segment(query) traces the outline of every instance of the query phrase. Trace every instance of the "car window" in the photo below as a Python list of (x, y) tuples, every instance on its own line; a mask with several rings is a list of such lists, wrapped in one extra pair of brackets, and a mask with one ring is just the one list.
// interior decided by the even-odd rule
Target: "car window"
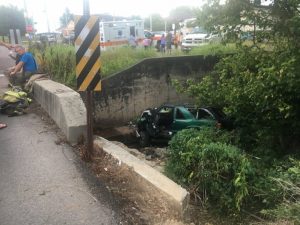
[(164, 107), (160, 109), (159, 113), (171, 113), (173, 108), (169, 107)]
[(164, 107), (159, 110), (159, 113), (157, 121), (158, 126), (169, 126), (173, 121), (173, 107)]
[(198, 109), (189, 107), (187, 108), (189, 112), (191, 112), (194, 117), (196, 117), (197, 113), (197, 110)]
[(204, 110), (203, 109), (199, 109), (198, 112), (198, 119), (215, 119), (210, 115), (212, 114), (210, 114)]
[(176, 112), (176, 119), (185, 119), (183, 112), (179, 109), (177, 107)]

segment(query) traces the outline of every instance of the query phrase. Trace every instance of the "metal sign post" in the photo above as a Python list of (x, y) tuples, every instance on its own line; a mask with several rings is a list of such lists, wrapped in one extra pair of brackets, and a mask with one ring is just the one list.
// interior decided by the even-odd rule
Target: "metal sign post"
[(99, 28), (99, 18), (95, 16), (90, 16), (89, 5), (88, 0), (83, 0), (83, 16), (76, 17), (75, 22), (75, 38), (76, 60), (76, 71), (77, 83), (78, 91), (86, 91), (87, 124), (87, 139), (86, 148), (83, 156), (86, 160), (90, 160), (93, 153), (93, 91), (101, 91), (101, 84), (100, 69), (101, 65), (100, 60), (100, 47), (99, 43), (100, 39)]
[(20, 31), (19, 29), (11, 29), (9, 30), (10, 38), (10, 42), (12, 45), (21, 44), (22, 44), (21, 36)]

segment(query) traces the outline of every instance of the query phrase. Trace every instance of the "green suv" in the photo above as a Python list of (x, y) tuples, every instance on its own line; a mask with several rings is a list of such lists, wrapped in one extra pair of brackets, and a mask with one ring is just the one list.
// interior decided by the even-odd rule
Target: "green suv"
[(216, 126), (216, 120), (204, 119), (196, 119), (192, 113), (184, 106), (170, 105), (163, 105), (158, 108), (150, 109), (145, 110), (140, 117), (137, 122), (137, 127), (136, 132), (137, 136), (140, 140), (140, 144), (143, 148), (149, 145), (152, 139), (161, 139), (168, 140), (177, 132), (183, 129), (195, 128), (199, 129), (204, 126)]

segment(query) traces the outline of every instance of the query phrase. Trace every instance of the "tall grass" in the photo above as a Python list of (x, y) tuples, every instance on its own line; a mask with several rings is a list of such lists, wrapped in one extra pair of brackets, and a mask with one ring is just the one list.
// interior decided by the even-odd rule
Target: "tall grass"
[(193, 48), (189, 54), (192, 55), (217, 55), (228, 54), (236, 52), (236, 45), (234, 44), (226, 44), (226, 45), (219, 43), (215, 43), (213, 44), (209, 44), (200, 46), (196, 48)]
[(154, 49), (151, 49), (145, 50), (141, 48), (134, 49), (127, 47), (123, 47), (119, 48), (116, 48), (101, 52), (101, 57), (102, 66), (101, 73), (104, 78), (105, 77), (120, 71), (129, 67), (137, 63), (143, 59), (152, 57), (156, 57), (157, 55)]
[[(123, 70), (133, 65), (146, 58), (157, 57), (182, 56), (185, 55), (212, 55), (230, 53), (234, 52), (235, 48), (234, 45), (210, 44), (208, 45), (204, 45), (198, 48), (193, 49), (190, 53), (184, 53), (178, 48), (177, 50), (173, 49), (171, 55), (157, 52), (155, 48), (151, 48), (147, 50), (141, 47), (134, 49), (127, 47), (122, 47), (110, 49), (101, 52), (101, 76), (106, 77)], [(74, 46), (66, 45), (56, 45), (50, 46), (38, 44), (30, 45), (29, 50), (34, 53), (38, 63), (41, 72), (48, 73), (53, 80), (67, 85), (72, 88), (76, 88), (76, 76), (75, 71), (76, 67), (75, 52)]]
[(50, 76), (52, 80), (65, 84), (75, 89), (76, 85), (76, 79), (75, 70), (76, 66), (75, 55), (75, 51), (73, 46), (65, 45), (57, 45), (49, 46), (37, 44), (30, 46), (30, 51), (34, 54), (36, 59), (39, 66), (39, 71), (46, 73)]

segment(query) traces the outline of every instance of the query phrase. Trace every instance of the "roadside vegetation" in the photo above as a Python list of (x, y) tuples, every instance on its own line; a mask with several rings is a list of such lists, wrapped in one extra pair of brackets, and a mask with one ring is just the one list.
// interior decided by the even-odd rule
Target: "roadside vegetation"
[[(222, 32), (226, 34), (225, 41), (234, 41), (238, 44), (236, 53), (225, 57), (216, 65), (215, 70), (208, 74), (199, 82), (190, 79), (185, 83), (173, 82), (178, 90), (192, 96), (198, 106), (209, 105), (220, 107), (235, 119), (235, 131), (221, 131), (216, 129), (200, 130), (187, 130), (180, 132), (171, 140), (169, 148), (169, 158), (166, 169), (168, 175), (190, 190), (196, 202), (203, 206), (226, 216), (233, 216), (240, 221), (245, 215), (251, 215), (263, 221), (272, 220), (283, 220), (290, 224), (300, 224), (300, 162), (299, 157), (300, 141), (300, 68), (299, 35), (300, 17), (298, 9), (298, 1), (288, 1), (283, 4), (278, 0), (268, 7), (262, 7), (256, 3), (248, 3), (236, 1), (228, 1), (226, 5), (211, 4), (205, 5), (199, 14), (199, 18), (210, 18), (203, 25), (212, 30), (223, 28)], [(251, 41), (246, 44), (240, 38), (239, 26), (246, 21), (250, 24), (255, 18), (261, 28), (258, 37), (252, 33)], [(236, 19), (235, 15), (243, 15), (243, 21)]]
[[(224, 38), (224, 43), (203, 46), (188, 53), (189, 55), (235, 53), (223, 57), (212, 72), (208, 74), (199, 82), (190, 79), (184, 83), (173, 81), (176, 88), (194, 98), (198, 106), (213, 106), (221, 108), (235, 120), (235, 129), (231, 131), (214, 129), (186, 130), (177, 133), (171, 141), (168, 150), (168, 160), (166, 164), (167, 175), (188, 189), (192, 195), (194, 202), (221, 215), (233, 217), (237, 221), (242, 221), (246, 214), (265, 222), (272, 220), (285, 221), (289, 224), (300, 224), (300, 97), (300, 39), (300, 17), (298, 9), (299, 1), (286, 1), (284, 5), (280, 0), (267, 7), (261, 7), (258, 1), (250, 2), (231, 0), (222, 5), (215, 1), (210, 2), (198, 12), (199, 24), (208, 30), (222, 34)], [(35, 54), (41, 67), (55, 80), (76, 88), (75, 69), (75, 55), (73, 46), (59, 45), (47, 47), (32, 46), (32, 50)], [(153, 49), (146, 51), (141, 49), (120, 48), (101, 53), (102, 69), (102, 76), (106, 77), (133, 65), (146, 57), (163, 57)], [(247, 33), (246, 42), (243, 36), (242, 25), (253, 24), (254, 20), (260, 31)], [(180, 51), (173, 51), (174, 56), (187, 54)]]
[[(199, 54), (203, 55), (222, 54), (230, 53), (234, 52), (235, 47), (234, 45), (212, 44), (204, 45), (188, 53), (184, 53), (179, 49), (173, 51), (171, 55), (166, 54), (162, 54), (153, 47), (147, 50), (141, 47), (134, 49), (127, 47), (116, 48), (101, 52), (101, 74), (102, 78), (106, 77), (130, 67), (146, 58), (159, 57), (179, 56), (186, 55), (195, 55)], [(40, 71), (49, 74), (53, 80), (66, 85), (72, 88), (76, 89), (76, 77), (75, 70), (76, 66), (75, 51), (74, 46), (62, 44), (58, 45), (50, 45), (38, 43), (30, 43), (29, 50), (35, 55)]]

